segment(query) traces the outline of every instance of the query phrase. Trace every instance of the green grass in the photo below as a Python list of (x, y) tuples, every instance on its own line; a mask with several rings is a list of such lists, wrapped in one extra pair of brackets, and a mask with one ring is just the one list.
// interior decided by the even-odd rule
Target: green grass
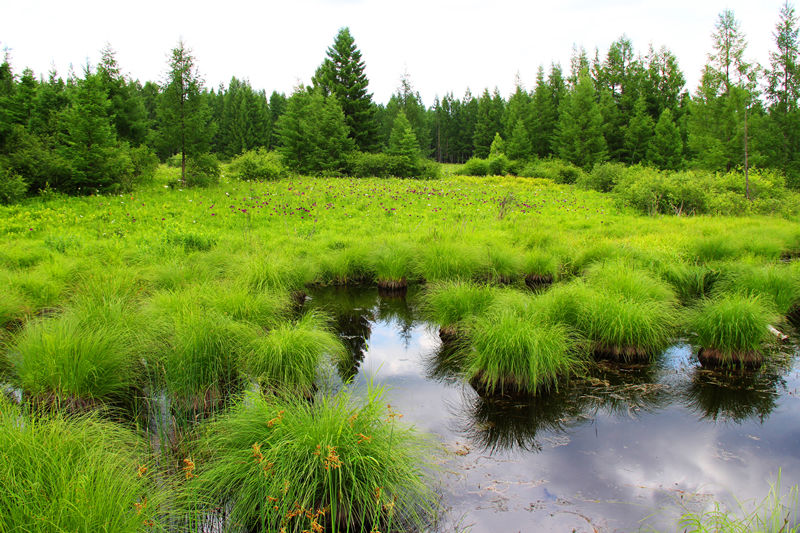
[(169, 519), (169, 509), (166, 505), (171, 493), (168, 480), (154, 478), (153, 466), (147, 462), (145, 442), (137, 435), (116, 425), (91, 417), (67, 418), (59, 415), (34, 418), (24, 416), (18, 407), (9, 403), (0, 396), (0, 486), (0, 531), (107, 533), (139, 532), (145, 530), (162, 530)]
[[(312, 403), (292, 396), (273, 396), (249, 395), (223, 416), (208, 426), (197, 443), (195, 478), (189, 486), (191, 500), (229, 509), (231, 521), (253, 530), (276, 531), (283, 527), (288, 531), (315, 530), (320, 527), (328, 531), (405, 531), (425, 529), (435, 508), (435, 495), (428, 486), (427, 469), (433, 451), (427, 439), (396, 421), (394, 412), (387, 408), (380, 389), (371, 389), (362, 404), (358, 405), (346, 390), (331, 397), (321, 397)], [(198, 512), (205, 513), (208, 509), (201, 507)]]
[(339, 338), (329, 330), (327, 318), (315, 312), (308, 312), (295, 322), (282, 323), (262, 336), (253, 339), (242, 358), (241, 365), (243, 372), (250, 378), (269, 388), (277, 388), (305, 393), (311, 392), (319, 369), (326, 357), (334, 361), (341, 360), (344, 356), (344, 348)]
[(723, 277), (715, 287), (715, 294), (736, 293), (761, 297), (766, 302), (770, 302), (779, 314), (787, 315), (796, 305), (800, 304), (800, 276), (787, 265), (765, 265), (761, 266), (741, 265), (734, 265)]
[(467, 373), (469, 378), (491, 394), (517, 393), (534, 394), (556, 387), (559, 380), (572, 374), (582, 362), (576, 352), (577, 344), (574, 336), (563, 324), (549, 324), (528, 320), (509, 310), (480, 318), (470, 326), (469, 334), (473, 350), (468, 365)]
[(117, 402), (128, 399), (133, 389), (141, 383), (143, 374), (138, 352), (139, 342), (136, 331), (136, 324), (123, 301), (102, 302), (86, 299), (56, 318), (42, 319), (30, 323), (15, 340), (8, 354), (13, 382), (30, 395), (41, 400), (86, 406), (105, 401)]
[(769, 339), (768, 327), (776, 318), (774, 311), (760, 297), (732, 294), (702, 301), (687, 313), (687, 329), (695, 334), (695, 341), (700, 347), (718, 353), (721, 360), (726, 363), (735, 363), (740, 360), (760, 353)]
[(452, 327), (486, 311), (492, 303), (498, 291), (490, 286), (464, 281), (431, 283), (422, 298), (422, 312), (429, 320), (438, 324), (442, 327)]
[(776, 483), (770, 485), (770, 489), (766, 497), (758, 503), (737, 502), (737, 509), (729, 510), (718, 502), (714, 502), (713, 508), (697, 513), (685, 513), (680, 520), (679, 525), (686, 533), (714, 533), (718, 532), (733, 533), (797, 533), (800, 529), (800, 500), (798, 496), (798, 485), (793, 485), (785, 495), (781, 493), (781, 475), (779, 471)]

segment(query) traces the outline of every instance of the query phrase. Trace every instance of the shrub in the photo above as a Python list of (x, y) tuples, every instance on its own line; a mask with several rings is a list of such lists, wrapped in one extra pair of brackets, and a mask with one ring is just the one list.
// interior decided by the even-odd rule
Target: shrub
[(484, 159), (473, 157), (466, 161), (461, 167), (457, 173), (460, 174), (470, 176), (485, 176), (489, 174), (490, 170), (488, 161)]
[(154, 152), (144, 144), (140, 146), (129, 149), (128, 153), (132, 164), (132, 170), (121, 183), (121, 190), (130, 191), (137, 185), (151, 182), (155, 175), (155, 172), (158, 167), (158, 158)]
[(206, 153), (204, 154), (198, 154), (188, 158), (186, 165), (186, 186), (191, 187), (206, 187), (218, 183), (221, 175), (221, 171), (219, 162), (215, 156), (211, 154)]
[(91, 417), (38, 416), (23, 417), (19, 408), (7, 402), (0, 395), (0, 484), (4, 488), (0, 493), (0, 531), (68, 531), (79, 532), (108, 531), (133, 533), (142, 531), (144, 523), (158, 530), (170, 523), (170, 517), (165, 505), (170, 495), (169, 484), (155, 479), (144, 456), (145, 446), (139, 436), (117, 425)]
[(0, 165), (0, 204), (6, 205), (16, 203), (22, 200), (25, 196), (28, 190), (28, 184), (23, 178)]
[[(435, 495), (426, 485), (425, 465), (429, 465), (432, 450), (427, 439), (395, 422), (396, 414), (387, 408), (381, 390), (370, 389), (363, 406), (355, 406), (347, 389), (331, 397), (320, 397), (313, 402), (287, 395), (265, 397), (251, 394), (207, 428), (197, 446), (197, 476), (188, 484), (194, 501), (206, 501), (229, 510), (229, 520), (250, 530), (267, 531), (327, 531), (414, 531), (426, 529), (427, 520), (435, 507)], [(200, 507), (198, 515), (203, 517), (210, 509)]]
[(554, 183), (567, 184), (576, 183), (585, 173), (582, 169), (568, 162), (558, 159), (547, 159), (535, 161), (524, 167), (520, 176), (551, 179)]
[(238, 179), (252, 181), (271, 181), (280, 179), (287, 176), (288, 172), (282, 161), (280, 154), (266, 150), (265, 148), (258, 148), (260, 149), (248, 151), (234, 158), (230, 165), (231, 175)]
[(490, 393), (516, 392), (533, 394), (554, 387), (559, 379), (572, 373), (581, 360), (574, 354), (575, 342), (565, 326), (531, 322), (510, 311), (506, 310), (477, 320), (469, 332), (473, 348), (467, 372), (471, 379), (477, 382)]
[(501, 176), (506, 174), (507, 170), (510, 166), (510, 162), (508, 158), (503, 154), (492, 155), (487, 161), (488, 174), (495, 176)]
[(621, 163), (596, 163), (590, 173), (584, 173), (578, 176), (575, 182), (578, 187), (595, 190), (601, 192), (610, 192), (628, 170), (627, 166)]
[(393, 170), (398, 163), (394, 160), (399, 158), (399, 156), (394, 156), (384, 153), (352, 152), (346, 157), (346, 173), (352, 177), (361, 178), (373, 177), (386, 178), (393, 175)]

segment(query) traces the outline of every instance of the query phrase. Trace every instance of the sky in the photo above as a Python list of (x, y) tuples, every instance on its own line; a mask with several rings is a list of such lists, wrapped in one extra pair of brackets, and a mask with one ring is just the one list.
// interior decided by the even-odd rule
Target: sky
[(592, 58), (596, 47), (603, 58), (610, 44), (624, 34), (632, 41), (637, 52), (645, 54), (650, 44), (667, 47), (676, 55), (690, 91), (695, 89), (711, 46), (711, 35), (720, 11), (731, 8), (748, 40), (747, 57), (767, 66), (774, 43), (773, 35), (783, 0), (677, 0), (663, 1), (596, 0), (529, 1), (517, 0), (410, 0), (389, 2), (385, 0), (205, 1), (139, 0), (135, 2), (101, 1), (0, 0), (0, 46), (9, 48), (12, 67), (17, 74), (27, 67), (44, 76), (53, 67), (64, 76), (72, 64), (76, 73), (88, 62), (95, 65), (106, 42), (110, 44), (123, 71), (135, 79), (161, 81), (166, 75), (168, 53), (181, 37), (191, 49), (208, 88), (227, 84), (232, 76), (249, 80), (253, 88), (290, 93), (299, 83), (308, 83), (340, 28), (348, 25), (362, 54), (374, 101), (387, 102), (405, 72), (427, 106), (436, 96), (451, 92), (460, 97), (468, 87), (474, 94), (497, 87), (505, 97), (512, 93), (517, 75), (527, 90), (534, 88), (537, 66), (559, 61), (567, 71), (573, 45), (585, 47)]

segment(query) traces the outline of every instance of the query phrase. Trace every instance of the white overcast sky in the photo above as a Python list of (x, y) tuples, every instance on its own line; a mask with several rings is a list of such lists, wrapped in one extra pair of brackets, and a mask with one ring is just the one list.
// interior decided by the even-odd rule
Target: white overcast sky
[(642, 54), (650, 44), (667, 46), (677, 57), (693, 92), (712, 43), (710, 38), (718, 14), (725, 8), (733, 9), (749, 42), (748, 57), (766, 65), (774, 43), (773, 34), (783, 0), (680, 0), (658, 1), (609, 0), (524, 1), (430, 0), (303, 0), (275, 2), (137, 0), (132, 2), (100, 1), (0, 0), (0, 46), (9, 47), (15, 73), (30, 66), (39, 76), (54, 66), (64, 76), (72, 63), (77, 73), (86, 61), (95, 64), (106, 41), (114, 47), (121, 69), (136, 79), (159, 81), (165, 76), (167, 53), (181, 36), (195, 53), (199, 69), (210, 88), (229, 81), (231, 76), (248, 79), (255, 88), (289, 93), (298, 82), (308, 83), (340, 27), (349, 26), (366, 63), (370, 87), (376, 101), (385, 103), (398, 86), (401, 75), (407, 70), (414, 87), (419, 90), (426, 105), (450, 90), (460, 97), (468, 86), (474, 94), (497, 86), (505, 97), (512, 91), (517, 72), (528, 90), (534, 86), (537, 65), (557, 61), (567, 70), (573, 44), (584, 46), (592, 57), (597, 46), (603, 56), (610, 43), (625, 33)]

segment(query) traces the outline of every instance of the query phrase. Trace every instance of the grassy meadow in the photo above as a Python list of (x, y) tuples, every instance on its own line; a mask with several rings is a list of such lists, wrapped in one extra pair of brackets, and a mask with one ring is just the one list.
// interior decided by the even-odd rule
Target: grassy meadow
[[(202, 190), (173, 187), (177, 170), (161, 166), (155, 182), (127, 194), (70, 197), (49, 193), (0, 210), (0, 382), (22, 395), (22, 403), (0, 397), (0, 481), (0, 530), (83, 531), (197, 530), (215, 523), (233, 531), (402, 531), (428, 528), (435, 518), (436, 497), (430, 487), (436, 445), (403, 423), (375, 390), (357, 402), (347, 389), (328, 394), (319, 376), (348, 356), (327, 315), (303, 308), (304, 292), (317, 285), (377, 285), (394, 291), (418, 284), (426, 317), (439, 326), (443, 342), (457, 344), (462, 377), (484, 395), (546, 395), (597, 358), (650, 361), (679, 339), (693, 344), (704, 365), (761, 365), (777, 338), (767, 328), (787, 331), (800, 314), (800, 249), (799, 216), (644, 216), (607, 194), (536, 178), (456, 176), (449, 167), (440, 180), (366, 179), (292, 177), (264, 183), (229, 180)], [(70, 504), (66, 513), (27, 495), (41, 491)], [(92, 518), (83, 529), (74, 524), (81, 513)]]

